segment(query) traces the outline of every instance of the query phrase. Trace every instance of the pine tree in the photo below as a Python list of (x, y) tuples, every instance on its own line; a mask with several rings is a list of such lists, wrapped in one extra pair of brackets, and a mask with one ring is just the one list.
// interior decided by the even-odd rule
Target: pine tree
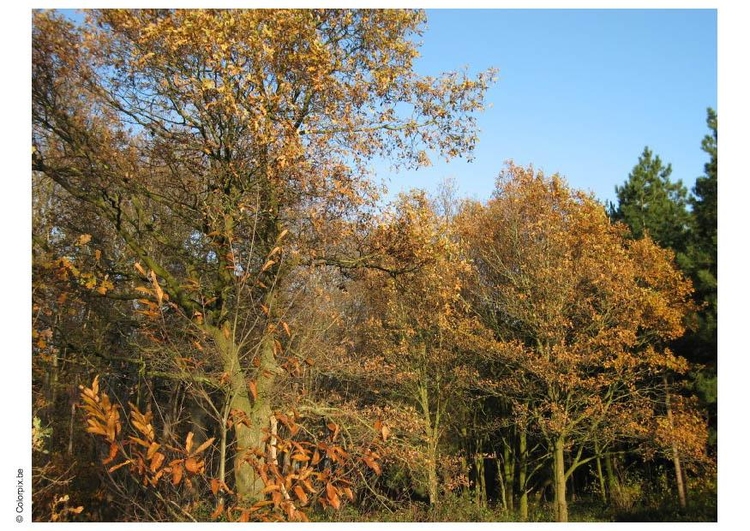
[(716, 414), (717, 410), (717, 382), (716, 375), (717, 353), (717, 209), (717, 184), (718, 162), (717, 135), (717, 115), (715, 109), (707, 108), (707, 122), (710, 132), (702, 140), (702, 150), (710, 156), (709, 160), (704, 166), (704, 175), (697, 178), (691, 199), (693, 222), (691, 229), (688, 252), (690, 267), (689, 271), (695, 290), (694, 298), (703, 308), (696, 316), (695, 331), (684, 338), (685, 348), (691, 358), (706, 367), (695, 377), (696, 388), (709, 411), (710, 426), (713, 434), (712, 441), (715, 445)]
[(628, 180), (624, 185), (615, 188), (618, 199), (618, 206), (610, 205), (610, 214), (613, 219), (622, 221), (630, 227), (632, 236), (637, 240), (647, 233), (659, 245), (681, 253), (685, 251), (690, 220), (688, 209), (688, 191), (680, 180), (673, 182), (670, 178), (672, 171), (671, 164), (664, 164), (658, 155), (654, 156), (649, 147), (645, 147), (637, 163), (629, 175)]
[(717, 277), (717, 170), (718, 166), (717, 155), (717, 114), (711, 107), (707, 111), (707, 124), (712, 133), (705, 136), (702, 142), (702, 149), (711, 157), (704, 167), (704, 176), (697, 177), (691, 201), (694, 222), (691, 234), (691, 257), (693, 265), (692, 275), (697, 297), (707, 305), (701, 325), (701, 334), (708, 344), (705, 346), (714, 354), (706, 356), (715, 360), (716, 356)]

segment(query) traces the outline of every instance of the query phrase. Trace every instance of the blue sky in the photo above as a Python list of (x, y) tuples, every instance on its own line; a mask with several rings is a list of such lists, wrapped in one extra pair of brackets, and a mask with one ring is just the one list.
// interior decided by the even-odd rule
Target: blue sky
[(614, 187), (623, 183), (646, 145), (673, 167), (672, 179), (681, 179), (690, 189), (708, 159), (699, 146), (706, 133), (706, 107), (716, 108), (721, 122), (722, 112), (717, 107), (717, 10), (580, 10), (430, 9), (417, 71), (429, 75), (468, 66), (473, 73), (492, 67), (499, 68), (499, 79), (487, 93), (488, 109), (479, 116), (480, 140), (472, 164), (459, 159), (447, 165), (435, 156), (430, 168), (390, 175), (389, 189), (393, 193), (415, 187), (431, 190), (445, 177), (454, 176), (461, 195), (485, 200), (492, 192), (495, 178), (508, 158), (521, 165), (532, 164), (550, 174), (560, 172), (573, 187), (593, 192), (601, 201), (616, 199)]
[[(593, 192), (601, 201), (616, 201), (615, 186), (623, 183), (646, 145), (673, 167), (672, 179), (681, 179), (690, 190), (707, 159), (699, 145), (706, 133), (706, 107), (717, 109), (717, 13), (715, 9), (435, 9), (427, 9), (428, 21), (415, 69), (422, 74), (434, 75), (467, 67), (474, 73), (493, 67), (499, 70), (498, 81), (487, 91), (487, 109), (478, 116), (480, 140), (471, 163), (462, 158), (447, 163), (436, 155), (430, 168), (392, 174), (387, 162), (374, 163), (377, 177), (385, 178), (391, 195), (417, 187), (432, 191), (448, 176), (455, 179), (460, 195), (485, 200), (492, 194), (495, 178), (508, 159), (522, 165), (531, 164), (549, 174), (561, 173), (573, 187)], [(76, 11), (68, 11), (67, 15), (77, 18)]]

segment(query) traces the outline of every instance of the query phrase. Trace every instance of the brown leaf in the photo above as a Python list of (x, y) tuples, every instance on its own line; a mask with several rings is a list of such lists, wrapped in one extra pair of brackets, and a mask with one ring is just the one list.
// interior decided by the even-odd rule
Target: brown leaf
[(300, 485), (296, 485), (293, 490), (297, 497), (304, 506), (308, 503), (308, 497), (304, 490)]
[(277, 262), (273, 261), (275, 260), (269, 259), (262, 267), (260, 272), (262, 273), (266, 271)]
[(175, 465), (172, 469), (172, 484), (176, 486), (177, 485), (179, 484), (182, 478), (184, 469), (183, 468), (183, 467), (179, 465)]
[(215, 437), (212, 437), (200, 445), (192, 454), (192, 455), (196, 456), (200, 454), (204, 451), (210, 446), (212, 445), (215, 440)]
[(187, 435), (185, 445), (186, 453), (188, 454), (192, 453), (191, 452), (193, 441), (194, 434), (191, 430)]
[(306, 479), (301, 482), (303, 486), (307, 489), (309, 493), (313, 494), (317, 491), (316, 490), (308, 479)]
[(129, 464), (132, 463), (132, 460), (127, 460), (123, 462), (108, 469), (108, 473), (112, 473), (120, 468)]
[(164, 298), (164, 293), (157, 279), (154, 271), (152, 270), (150, 273), (150, 277), (156, 293), (157, 299), (158, 304), (161, 305)]
[(102, 461), (102, 464), (108, 464), (114, 460), (117, 455), (118, 451), (118, 449), (117, 445), (113, 442), (110, 444), (110, 448), (109, 453), (107, 458)]
[(134, 265), (135, 269), (143, 276), (145, 277), (148, 275), (147, 274), (143, 267), (137, 262), (136, 261)]
[(381, 475), (381, 469), (379, 465), (375, 460), (370, 457), (365, 456), (367, 457), (363, 457), (363, 460), (367, 466), (373, 470), (377, 475)]
[(215, 520), (219, 518), (224, 511), (224, 504), (223, 500), (221, 501), (220, 501), (215, 510), (211, 513), (210, 518)]
[(157, 471), (164, 461), (165, 455), (159, 452), (156, 452), (151, 459), (150, 469), (153, 473)]
[[(105, 428), (100, 425), (96, 424), (90, 424), (86, 429), (87, 433), (98, 434), (106, 437), (109, 435), (108, 434)], [(90, 418), (88, 422), (92, 422)]]
[(313, 454), (312, 460), (311, 461), (311, 465), (316, 465), (320, 462), (321, 458), (321, 456), (319, 452), (316, 448)]
[(335, 487), (331, 483), (327, 483), (326, 488), (326, 492), (328, 501), (334, 509), (339, 509), (340, 505), (340, 498), (338, 493)]
[(151, 459), (155, 452), (159, 449), (161, 445), (160, 444), (156, 442), (152, 442), (147, 451), (146, 459)]
[(201, 470), (202, 466), (202, 461), (197, 460), (192, 457), (190, 457), (185, 460), (185, 469), (189, 472), (193, 474), (197, 473)]
[(129, 439), (134, 442), (146, 448), (150, 448), (150, 443), (142, 439), (133, 436), (129, 436)]

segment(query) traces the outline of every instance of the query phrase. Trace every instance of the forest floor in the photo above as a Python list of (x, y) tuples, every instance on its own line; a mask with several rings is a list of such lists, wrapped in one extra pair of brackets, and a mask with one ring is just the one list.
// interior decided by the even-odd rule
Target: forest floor
[[(347, 507), (338, 512), (322, 511), (310, 515), (312, 521), (361, 522), (516, 522), (520, 521), (515, 513), (509, 512), (498, 506), (489, 505), (480, 506), (465, 497), (454, 497), (431, 509), (426, 503), (413, 502), (393, 510), (380, 510), (363, 513), (352, 507)], [(582, 500), (569, 503), (569, 521), (574, 522), (717, 522), (717, 501), (715, 492), (694, 497), (686, 509), (681, 509), (677, 503), (672, 501), (653, 502), (646, 504), (634, 504), (629, 507), (614, 508), (603, 504), (597, 500)], [(528, 521), (535, 522), (555, 522), (554, 507), (550, 502), (530, 505)]]

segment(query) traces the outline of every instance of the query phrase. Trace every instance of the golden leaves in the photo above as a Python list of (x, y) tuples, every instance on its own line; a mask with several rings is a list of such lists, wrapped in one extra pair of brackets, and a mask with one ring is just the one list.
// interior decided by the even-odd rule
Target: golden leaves
[(331, 483), (327, 483), (325, 488), (326, 498), (327, 502), (336, 509), (339, 509), (340, 505), (340, 498), (337, 490)]
[(266, 272), (269, 269), (277, 262), (274, 260), (270, 259), (265, 262), (260, 271), (262, 273)]
[(134, 263), (134, 268), (144, 277), (148, 277), (148, 276), (145, 270), (138, 261)]
[[(91, 388), (81, 387), (82, 408), (86, 416), (89, 433), (101, 436), (109, 443), (109, 454), (103, 461), (105, 465), (111, 463), (118, 457), (124, 458), (121, 462), (109, 467), (107, 471), (111, 474), (125, 467), (145, 485), (155, 487), (164, 478), (168, 478), (173, 486), (184, 485), (189, 489), (193, 488), (190, 477), (204, 473), (205, 463), (202, 455), (213, 443), (215, 439), (210, 438), (194, 449), (194, 433), (188, 432), (183, 449), (161, 444), (156, 438), (156, 432), (152, 424), (153, 415), (150, 410), (142, 413), (135, 404), (130, 404), (130, 424), (137, 434), (129, 435), (126, 441), (121, 441), (119, 437), (122, 428), (117, 407), (112, 405), (105, 393), (100, 392), (98, 375), (93, 382)], [(169, 454), (174, 455), (171, 460)]]
[(111, 403), (107, 393), (99, 393), (99, 379), (97, 374), (93, 380), (91, 388), (87, 388), (81, 385), (79, 388), (81, 392), (82, 407), (87, 417), (87, 432), (103, 436), (110, 443), (114, 443), (122, 428), (120, 421), (119, 408)]
[(362, 456), (362, 461), (374, 472), (378, 475), (381, 475), (382, 471), (380, 466), (378, 462), (379, 455), (369, 449), (363, 457)]
[[(366, 160), (379, 153), (393, 153), (397, 164), (423, 164), (429, 147), (452, 153), (472, 143), (471, 119), (453, 126), (482, 94), (476, 85), (454, 77), (425, 82), (410, 70), (417, 52), (412, 33), (421, 28), (425, 14), (410, 10), (239, 10), (107, 10), (91, 12), (92, 20), (79, 25), (84, 46), (71, 46), (63, 28), (50, 23), (35, 31), (47, 45), (35, 49), (35, 67), (51, 64), (67, 42), (70, 51), (58, 76), (34, 76), (36, 81), (54, 77), (59, 83), (42, 87), (75, 109), (50, 109), (49, 118), (64, 117), (47, 129), (44, 120), (34, 120), (39, 146), (61, 146), (59, 171), (48, 173), (88, 199), (99, 218), (112, 220), (113, 249), (128, 249), (144, 263), (135, 262), (139, 312), (151, 318), (161, 317), (171, 295), (191, 324), (214, 323), (221, 327), (213, 339), (221, 344), (245, 334), (243, 322), (234, 329), (222, 325), (204, 301), (220, 299), (230, 314), (246, 307), (226, 295), (239, 277), (227, 270), (229, 238), (250, 236), (237, 245), (236, 265), (266, 274), (261, 288), (268, 293), (285, 283), (269, 281), (270, 273), (283, 275), (282, 260), (296, 252), (304, 261), (314, 245), (328, 248), (346, 234), (342, 221), (375, 194), (363, 177)], [(166, 477), (181, 486), (190, 474), (202, 471), (190, 438), (179, 452), (159, 438), (150, 414), (132, 407), (128, 435), (118, 451), (128, 451), (128, 461), (151, 486)], [(420, 231), (419, 213), (411, 225), (414, 241), (396, 239), (397, 226), (389, 232), (395, 261), (401, 266), (432, 264), (441, 251), (430, 247), (431, 230)], [(281, 329), (289, 340), (295, 327), (276, 318), (283, 313), (267, 303), (261, 308), (277, 328), (272, 347), (277, 356), (293, 350), (292, 340), (281, 345)], [(349, 458), (342, 446), (342, 426), (332, 422), (330, 446), (317, 452), (340, 464)], [(288, 230), (265, 221), (282, 220), (296, 231), (305, 226), (310, 204), (321, 234), (296, 234), (292, 245)], [(110, 418), (94, 424), (94, 435), (116, 440), (121, 426)], [(336, 507), (351, 494), (332, 480), (325, 487), (327, 503)], [(113, 283), (86, 277), (84, 284), (104, 295), (113, 290)], [(431, 284), (413, 278), (412, 302), (430, 293)], [(423, 299), (442, 311), (457, 290)], [(246, 204), (260, 222), (251, 227), (252, 216), (235, 215), (240, 204)], [(233, 410), (232, 426), (239, 429), (251, 420)], [(204, 240), (222, 270), (214, 271), (202, 247)], [(187, 279), (197, 268), (202, 284), (188, 290)], [(294, 459), (304, 465), (315, 457), (296, 450)], [(232, 181), (238, 174), (250, 184), (246, 193)], [(191, 231), (198, 232), (194, 246), (183, 239)], [(131, 134), (123, 118), (141, 125)], [(381, 426), (378, 437), (387, 440), (389, 428)], [(83, 174), (85, 187), (69, 176)], [(256, 397), (258, 390), (251, 381), (247, 392)], [(435, 266), (430, 282), (442, 280)], [(85, 138), (93, 142), (67, 142), (66, 138)], [(433, 308), (425, 308), (418, 316), (423, 321)], [(134, 170), (129, 183), (124, 170)], [(188, 341), (202, 351), (192, 335)], [(52, 163), (55, 157), (37, 156)], [(302, 481), (303, 493), (312, 494)]]
[[(686, 311), (688, 291), (666, 252), (657, 249), (651, 241), (629, 241), (620, 227), (609, 222), (603, 207), (590, 196), (570, 189), (560, 176), (547, 177), (531, 168), (521, 168), (510, 163), (498, 180), (494, 196), (485, 205), (471, 204), (457, 218), (460, 235), (467, 244), (467, 251), (476, 271), (468, 287), (487, 324), (504, 343), (494, 350), (497, 361), (515, 369), (504, 385), (504, 391), (518, 403), (535, 409), (529, 416), (547, 431), (569, 434), (573, 427), (581, 432), (606, 418), (610, 428), (634, 434), (634, 428), (611, 404), (647, 381), (660, 371), (677, 369), (681, 364), (659, 345), (681, 333), (680, 322)], [(536, 385), (546, 391), (533, 394)]]
[(152, 270), (149, 275), (153, 285), (154, 289), (154, 293), (156, 294), (157, 303), (160, 307), (164, 298), (164, 293), (157, 279), (154, 271)]

